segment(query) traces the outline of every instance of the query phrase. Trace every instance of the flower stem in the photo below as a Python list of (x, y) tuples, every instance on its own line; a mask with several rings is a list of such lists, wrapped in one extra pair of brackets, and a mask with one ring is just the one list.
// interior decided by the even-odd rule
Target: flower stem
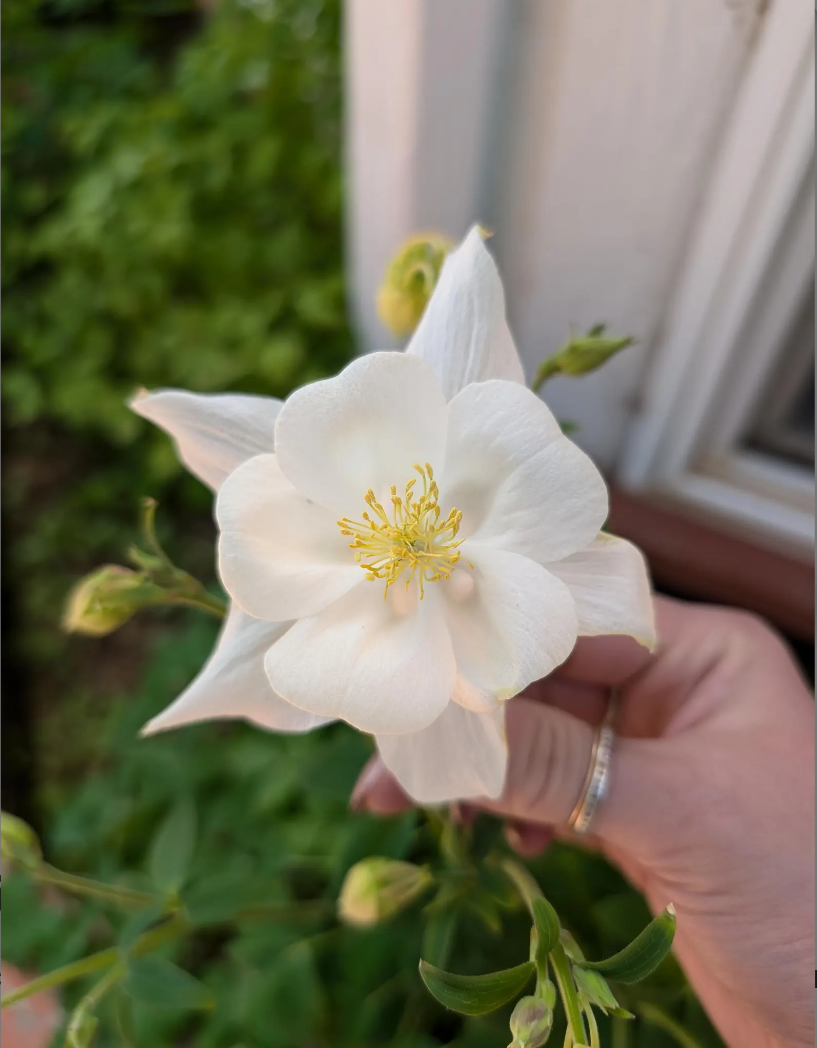
[(524, 866), (512, 858), (504, 857), (500, 862), (500, 866), (516, 887), (531, 914), (534, 899), (543, 897), (543, 892), (534, 878)]
[(93, 1012), (106, 993), (123, 978), (126, 972), (126, 967), (122, 964), (115, 964), (91, 989), (82, 999), (71, 1016), (66, 1033), (66, 1043), (70, 1045), (76, 1043), (76, 1038), (82, 1033), (85, 1022), (90, 1019), (94, 1024)]
[(637, 1011), (642, 1018), (670, 1035), (681, 1048), (702, 1048), (700, 1042), (690, 1034), (660, 1008), (648, 1002), (644, 1002), (637, 1007)]
[[(44, 990), (56, 987), (117, 964), (122, 958), (122, 951), (117, 947), (111, 947), (78, 960), (37, 978), (5, 996), (0, 1001), (0, 1008), (4, 1008)], [(145, 933), (137, 939), (131, 952), (135, 956), (140, 956), (177, 937), (189, 928), (189, 922), (178, 914), (172, 919)]]
[(219, 618), (224, 618), (226, 614), (226, 606), (225, 602), (211, 595), (202, 587), (200, 591), (194, 595), (184, 595), (176, 597), (167, 601), (169, 603), (181, 604), (209, 612)]
[(584, 1010), (590, 1034), (590, 1048), (601, 1048), (601, 1045), (597, 1023), (591, 1005), (588, 1003)]
[(530, 384), (530, 390), (537, 393), (547, 380), (560, 372), (560, 368), (552, 357), (543, 361), (535, 372)]
[(550, 955), (550, 959), (559, 989), (568, 1023), (568, 1027), (572, 1035), (574, 1043), (578, 1045), (585, 1045), (585, 1030), (580, 1006), (573, 982), (568, 959), (563, 946), (559, 942)]
[(41, 864), (32, 874), (37, 881), (77, 894), (94, 897), (128, 906), (143, 906), (154, 903), (159, 899), (157, 895), (125, 887), (120, 887), (62, 871), (48, 864)]

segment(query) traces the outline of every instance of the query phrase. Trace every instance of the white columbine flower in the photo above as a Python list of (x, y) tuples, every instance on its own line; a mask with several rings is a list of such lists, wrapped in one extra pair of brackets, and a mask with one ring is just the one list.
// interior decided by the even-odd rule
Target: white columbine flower
[(174, 436), (184, 464), (218, 493), (219, 572), (232, 604), (215, 651), (200, 675), (171, 706), (147, 725), (149, 733), (212, 717), (244, 718), (275, 731), (305, 731), (338, 718), (374, 735), (382, 758), (407, 792), (421, 804), (500, 794), (506, 770), (505, 702), (568, 658), (578, 635), (628, 633), (651, 645), (655, 632), (644, 560), (632, 544), (600, 533), (609, 506), (604, 481), (588, 457), (565, 437), (547, 406), (523, 385), (523, 370), (506, 321), (502, 282), (476, 228), (444, 264), (439, 283), (406, 352), (380, 352), (354, 360), (339, 376), (300, 388), (286, 402), (241, 395), (203, 396), (174, 390), (140, 395), (132, 407)]

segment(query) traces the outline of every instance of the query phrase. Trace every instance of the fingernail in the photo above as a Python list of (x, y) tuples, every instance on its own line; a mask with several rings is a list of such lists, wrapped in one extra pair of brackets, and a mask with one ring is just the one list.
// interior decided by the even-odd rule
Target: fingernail
[(369, 762), (363, 771), (352, 792), (349, 803), (350, 810), (357, 811), (364, 809), (367, 805), (368, 796), (374, 786), (381, 776), (382, 766), (378, 758), (374, 757)]

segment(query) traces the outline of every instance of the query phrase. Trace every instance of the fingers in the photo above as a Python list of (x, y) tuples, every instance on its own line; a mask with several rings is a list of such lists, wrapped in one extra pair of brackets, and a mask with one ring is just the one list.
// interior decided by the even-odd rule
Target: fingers
[(506, 727), (509, 755), (505, 786), (500, 799), (483, 801), (484, 809), (515, 819), (550, 825), (565, 825), (581, 793), (588, 769), (595, 730), (585, 722), (561, 710), (524, 698), (519, 698), (508, 704)]
[(378, 755), (374, 755), (367, 763), (358, 779), (350, 799), (350, 808), (355, 811), (366, 810), (374, 814), (385, 815), (396, 814), (411, 806), (412, 802), (400, 787), (387, 769)]
[[(512, 820), (515, 828), (529, 822), (539, 827), (565, 827), (586, 783), (594, 740), (594, 729), (585, 722), (559, 709), (521, 698), (509, 704), (507, 722), (509, 756), (507, 777), (502, 796), (496, 800), (485, 799), (479, 803), (484, 809)], [(593, 837), (604, 845), (608, 844), (635, 858), (644, 858), (663, 827), (672, 825), (673, 798), (685, 769), (678, 767), (673, 749), (659, 740), (635, 740), (617, 737), (613, 748), (608, 794), (600, 803), (592, 822)], [(528, 836), (532, 851), (540, 850), (532, 832)], [(523, 849), (526, 845), (524, 833), (520, 839)]]

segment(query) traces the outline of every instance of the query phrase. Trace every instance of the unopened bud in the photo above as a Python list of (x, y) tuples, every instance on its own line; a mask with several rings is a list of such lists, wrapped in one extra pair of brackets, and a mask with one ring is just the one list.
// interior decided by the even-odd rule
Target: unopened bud
[(154, 599), (159, 591), (139, 573), (117, 565), (105, 565), (81, 579), (69, 593), (63, 617), (63, 628), (68, 632), (76, 632), (88, 635), (103, 636), (112, 632), (124, 623), (138, 610)]
[(40, 865), (42, 858), (42, 851), (37, 835), (29, 825), (19, 818), (3, 811), (0, 815), (0, 856), (4, 861), (18, 864), (29, 869), (35, 869)]
[(576, 966), (573, 970), (574, 979), (580, 994), (586, 998), (588, 1002), (598, 1007), (605, 1012), (616, 1010), (620, 1007), (607, 982), (598, 972), (591, 969), (586, 969)]
[(454, 245), (452, 241), (440, 234), (432, 232), (413, 236), (402, 245), (388, 266), (385, 277), (377, 296), (378, 312), (384, 324), (392, 334), (401, 337), (411, 334), (417, 325), (436, 285), (445, 258)]
[(615, 354), (632, 345), (633, 339), (629, 337), (615, 338), (608, 338), (601, 336), (588, 335), (578, 339), (571, 339), (567, 346), (559, 355), (560, 372), (567, 375), (580, 375), (597, 369)]
[(508, 1048), (538, 1048), (546, 1042), (550, 1034), (553, 1022), (553, 1014), (552, 1010), (541, 997), (527, 996), (522, 998), (517, 1002), (510, 1019), (510, 1027), (512, 1040)]
[(532, 387), (535, 391), (548, 379), (556, 375), (579, 376), (596, 370), (616, 354), (634, 343), (634, 339), (630, 337), (611, 338), (604, 336), (604, 325), (598, 325), (585, 335), (577, 338), (572, 337), (559, 351), (547, 359), (539, 366), (532, 382)]
[(346, 923), (362, 927), (374, 925), (394, 915), (406, 907), (432, 883), (433, 877), (428, 868), (401, 861), (378, 857), (371, 857), (356, 864), (349, 870), (342, 885), (338, 903), (339, 916)]

